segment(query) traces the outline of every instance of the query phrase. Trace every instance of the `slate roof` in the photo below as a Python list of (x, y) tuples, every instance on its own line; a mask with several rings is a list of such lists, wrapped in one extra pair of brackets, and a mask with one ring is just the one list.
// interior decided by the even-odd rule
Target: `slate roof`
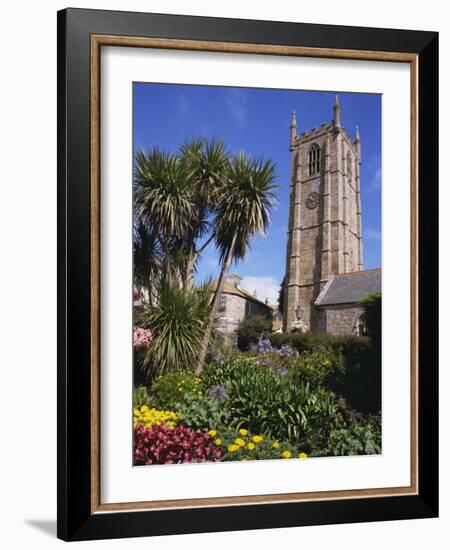
[(332, 276), (323, 289), (314, 303), (318, 306), (323, 306), (343, 304), (354, 303), (360, 300), (366, 294), (372, 292), (381, 292), (381, 269), (372, 269), (368, 270), (346, 273)]
[[(240, 297), (254, 302), (269, 309), (271, 312), (271, 306), (260, 300), (256, 298), (248, 292), (240, 288), (238, 288), (228, 283), (224, 283), (223, 294), (230, 294), (235, 295)], [(217, 285), (217, 280), (212, 281), (212, 287), (214, 291)]]

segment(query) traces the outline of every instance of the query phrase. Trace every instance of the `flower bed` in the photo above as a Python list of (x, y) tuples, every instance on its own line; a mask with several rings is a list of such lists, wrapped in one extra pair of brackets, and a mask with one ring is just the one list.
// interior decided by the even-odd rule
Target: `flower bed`
[(327, 350), (321, 347), (299, 354), (286, 345), (276, 349), (266, 340), (261, 340), (257, 346), (245, 354), (233, 352), (213, 358), (198, 377), (190, 370), (169, 372), (159, 377), (147, 389), (141, 386), (136, 388), (134, 416), (135, 436), (135, 465), (166, 464), (213, 461), (237, 461), (283, 459), (303, 459), (309, 457), (360, 454), (377, 454), (381, 452), (381, 424), (379, 415), (365, 415), (349, 407), (347, 401), (325, 386), (331, 372), (335, 379), (341, 371), (341, 362)]
[(207, 433), (184, 426), (169, 427), (165, 424), (155, 424), (148, 429), (138, 423), (134, 430), (134, 465), (187, 463), (218, 461), (223, 457), (223, 449), (219, 446), (215, 445), (212, 437)]

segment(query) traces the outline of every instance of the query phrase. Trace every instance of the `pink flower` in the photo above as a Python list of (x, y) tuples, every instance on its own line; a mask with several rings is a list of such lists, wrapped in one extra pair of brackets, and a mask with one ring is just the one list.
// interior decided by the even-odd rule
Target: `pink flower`
[(133, 344), (136, 349), (146, 348), (152, 339), (152, 334), (150, 330), (145, 329), (141, 327), (135, 327), (133, 334)]

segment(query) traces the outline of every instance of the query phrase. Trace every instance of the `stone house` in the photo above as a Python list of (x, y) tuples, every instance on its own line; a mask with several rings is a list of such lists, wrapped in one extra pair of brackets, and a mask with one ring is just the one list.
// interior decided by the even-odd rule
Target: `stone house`
[(374, 292), (381, 292), (381, 268), (334, 275), (332, 275), (315, 301), (315, 305), (317, 309), (317, 329), (337, 335), (349, 335), (362, 336), (366, 334), (365, 312), (363, 307), (358, 304), (359, 300), (369, 293)]
[[(254, 315), (261, 315), (272, 319), (272, 309), (270, 305), (257, 299), (256, 292), (252, 294), (240, 288), (240, 283), (242, 279), (235, 271), (226, 280), (220, 301), (218, 319), (218, 328), (223, 332), (229, 335), (235, 335), (240, 321)], [(218, 281), (213, 281), (213, 287), (214, 289)]]

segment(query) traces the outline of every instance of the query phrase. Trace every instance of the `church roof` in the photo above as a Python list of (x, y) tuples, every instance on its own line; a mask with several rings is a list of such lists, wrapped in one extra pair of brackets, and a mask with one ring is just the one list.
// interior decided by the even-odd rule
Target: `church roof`
[(335, 275), (330, 278), (317, 298), (315, 302), (316, 306), (322, 306), (344, 304), (353, 303), (357, 302), (367, 294), (371, 292), (381, 292), (381, 269), (371, 269), (369, 270), (359, 271)]
[[(223, 289), (223, 294), (231, 294), (254, 302), (271, 310), (271, 306), (260, 300), (248, 292), (240, 288), (238, 288), (228, 283), (225, 283)], [(211, 284), (214, 291), (217, 286), (217, 281), (213, 279)]]

